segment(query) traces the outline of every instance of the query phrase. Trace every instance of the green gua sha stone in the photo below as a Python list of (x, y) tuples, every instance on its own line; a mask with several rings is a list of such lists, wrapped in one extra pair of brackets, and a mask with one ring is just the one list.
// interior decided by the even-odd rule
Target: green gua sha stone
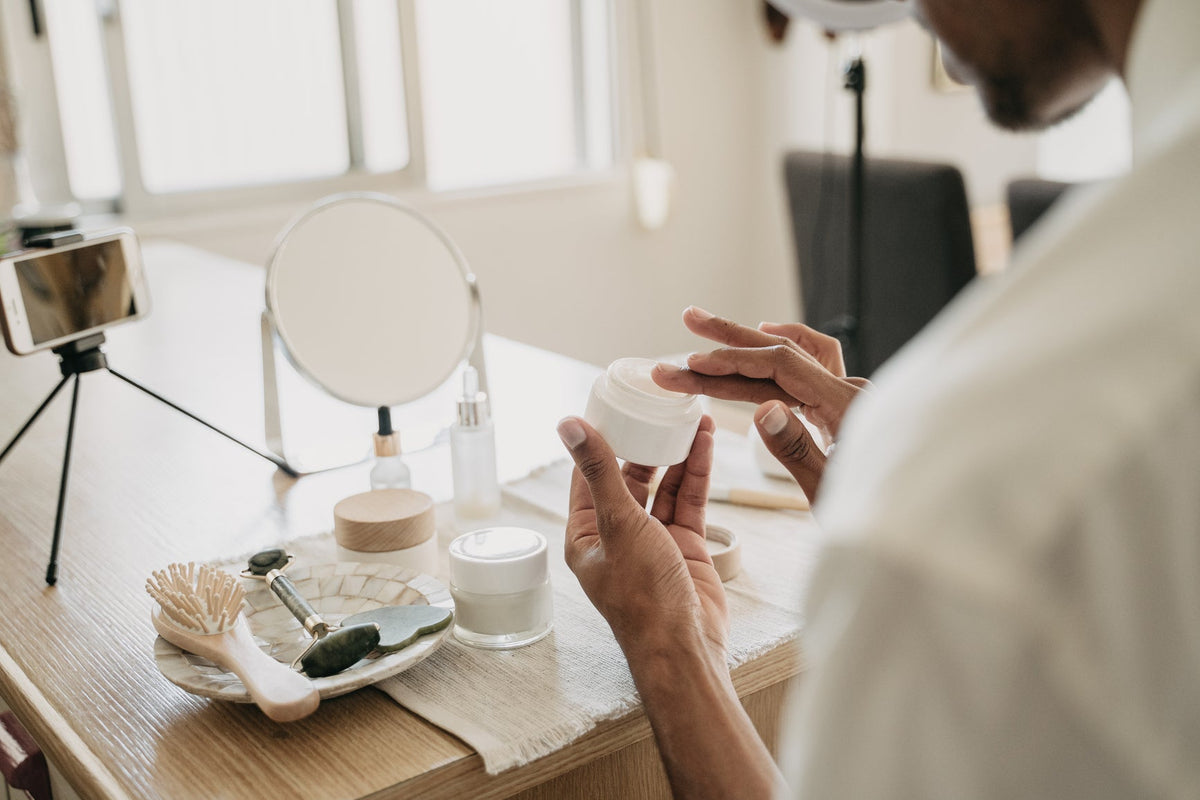
[(364, 623), (343, 627), (315, 641), (301, 659), (302, 671), (310, 678), (318, 678), (336, 674), (348, 668), (377, 649), (380, 637), (380, 626), (369, 623)]
[(264, 576), (273, 569), (281, 569), (287, 565), (289, 558), (288, 554), (282, 549), (269, 549), (253, 555), (248, 561), (248, 571), (254, 576)]
[(447, 626), (453, 617), (451, 609), (425, 605), (401, 605), (383, 607), (357, 613), (342, 620), (342, 625), (353, 625), (373, 622), (380, 626), (380, 640), (376, 649), (381, 653), (391, 653), (402, 649), (412, 643), (420, 636), (437, 631)]

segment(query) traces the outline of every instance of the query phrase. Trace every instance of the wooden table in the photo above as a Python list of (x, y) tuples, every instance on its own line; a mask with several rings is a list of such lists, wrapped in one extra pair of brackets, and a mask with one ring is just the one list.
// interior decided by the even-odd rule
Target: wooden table
[[(371, 689), (324, 702), (312, 717), (287, 725), (273, 724), (253, 706), (214, 702), (187, 694), (163, 679), (152, 659), (153, 632), (143, 583), (151, 571), (173, 561), (218, 560), (331, 528), (332, 501), (366, 488), (366, 465), (292, 480), (265, 462), (101, 371), (83, 375), (57, 587), (44, 584), (70, 401), (65, 390), (0, 466), (0, 695), (82, 798), (208, 798), (277, 797), (325, 798), (658, 797), (668, 791), (647, 721), (640, 711), (601, 726), (560, 752), (497, 776), (488, 776), (473, 749)], [(145, 247), (155, 309), (148, 320), (111, 330), (105, 350), (113, 367), (253, 444), (263, 445), (258, 315), (262, 306), (263, 271), (177, 245), (159, 242)], [(563, 455), (553, 426), (564, 414), (581, 412), (596, 367), (493, 336), (485, 346), (492, 384), (502, 478), (511, 479)], [(57, 360), (49, 352), (20, 358), (0, 352), (0, 445), (9, 439), (58, 380)], [(734, 683), (761, 732), (772, 746), (785, 683), (799, 671), (792, 648), (782, 647), (735, 671)], [(409, 456), (415, 487), (442, 499), (449, 497), (448, 456), (443, 446)]]

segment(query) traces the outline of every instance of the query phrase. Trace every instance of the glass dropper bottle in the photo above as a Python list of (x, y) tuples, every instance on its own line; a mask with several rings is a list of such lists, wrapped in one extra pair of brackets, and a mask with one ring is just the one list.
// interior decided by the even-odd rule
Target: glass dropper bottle
[(384, 489), (411, 488), (411, 470), (401, 457), (399, 434), (392, 429), (389, 407), (381, 406), (378, 410), (379, 430), (374, 436), (374, 448), (376, 462), (370, 473), (370, 486), (372, 490)]

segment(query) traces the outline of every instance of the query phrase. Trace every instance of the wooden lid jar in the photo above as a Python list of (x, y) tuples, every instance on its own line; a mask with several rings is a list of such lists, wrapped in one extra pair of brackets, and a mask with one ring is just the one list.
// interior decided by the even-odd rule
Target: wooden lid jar
[(334, 508), (334, 535), (338, 545), (339, 557), (346, 561), (395, 563), (432, 575), (437, 568), (436, 514), (432, 498), (427, 494), (409, 489), (380, 489), (350, 496), (337, 503)]

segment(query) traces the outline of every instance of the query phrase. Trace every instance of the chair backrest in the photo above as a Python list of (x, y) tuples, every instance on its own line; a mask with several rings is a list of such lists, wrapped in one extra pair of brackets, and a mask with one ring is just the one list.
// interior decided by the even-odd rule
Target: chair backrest
[[(868, 376), (925, 325), (977, 274), (966, 189), (960, 171), (952, 165), (903, 160), (870, 158), (865, 162), (864, 191), (862, 306), (858, 329), (858, 353), (847, 353), (849, 374)], [(827, 153), (795, 151), (785, 157), (785, 175), (798, 262), (805, 321), (811, 326), (823, 329), (849, 312), (850, 194), (851, 158)]]
[(1015, 243), (1058, 200), (1063, 193), (1075, 184), (1035, 178), (1014, 179), (1007, 185), (1006, 196), (1013, 242)]

